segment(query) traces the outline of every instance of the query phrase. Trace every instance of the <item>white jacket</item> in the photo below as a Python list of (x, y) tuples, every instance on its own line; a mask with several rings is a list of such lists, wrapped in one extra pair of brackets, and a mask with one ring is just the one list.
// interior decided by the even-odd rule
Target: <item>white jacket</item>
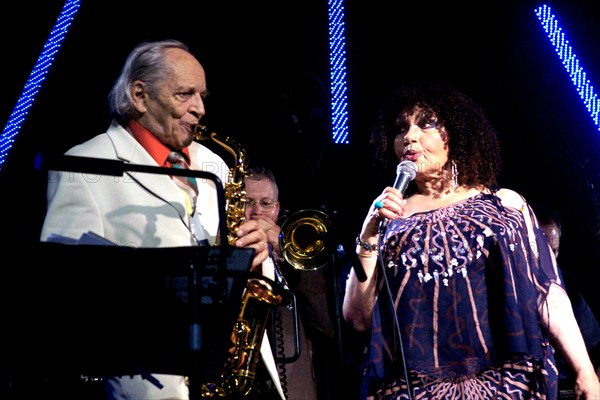
[[(215, 242), (219, 224), (218, 201), (215, 183), (207, 179), (198, 179), (199, 192), (196, 209), (199, 226), (194, 235), (186, 212), (184, 194), (169, 176), (136, 172), (127, 173), (120, 177), (70, 172), (50, 171), (48, 183), (48, 208), (41, 234), (41, 241), (51, 240), (54, 234), (78, 240), (85, 232), (92, 232), (120, 246), (141, 247), (179, 247), (196, 245), (198, 239), (207, 239), (211, 243)], [(106, 132), (70, 149), (65, 155), (116, 160), (132, 164), (158, 166), (156, 162), (125, 127), (113, 121)], [(194, 141), (189, 147), (191, 163), (189, 168), (214, 173), (224, 185), (228, 179), (229, 167), (220, 156)], [(155, 386), (142, 379), (131, 379), (108, 382), (109, 391), (114, 399), (129, 399), (139, 395), (146, 399), (165, 398), (165, 391), (157, 391)], [(283, 399), (284, 397), (268, 338), (264, 336), (261, 351), (265, 364)], [(173, 391), (167, 395), (176, 398), (186, 398), (188, 391), (181, 376), (159, 376), (168, 389), (168, 380), (172, 378)], [(263, 265), (263, 272), (270, 279), (274, 279), (274, 267), (268, 259)]]

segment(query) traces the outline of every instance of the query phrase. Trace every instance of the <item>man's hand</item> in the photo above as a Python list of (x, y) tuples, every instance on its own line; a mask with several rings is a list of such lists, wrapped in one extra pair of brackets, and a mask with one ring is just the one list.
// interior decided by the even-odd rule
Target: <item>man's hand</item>
[(273, 257), (277, 263), (284, 262), (279, 246), (279, 237), (281, 229), (277, 224), (270, 219), (266, 217), (262, 216), (257, 216), (254, 220), (258, 222), (260, 226), (260, 229), (264, 230), (267, 235), (267, 240), (273, 253)]
[(249, 220), (242, 223), (236, 233), (238, 239), (235, 244), (236, 247), (251, 248), (255, 248), (255, 255), (252, 262), (251, 271), (254, 272), (261, 272), (260, 268), (263, 262), (268, 258), (269, 254), (267, 234), (263, 224), (257, 220)]

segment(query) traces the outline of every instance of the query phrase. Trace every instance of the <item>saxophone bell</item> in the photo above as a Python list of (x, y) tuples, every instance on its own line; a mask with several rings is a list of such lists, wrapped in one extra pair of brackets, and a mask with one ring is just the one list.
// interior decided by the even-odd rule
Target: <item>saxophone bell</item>
[(256, 369), (260, 356), (261, 345), (269, 316), (273, 308), (290, 301), (290, 295), (281, 285), (265, 277), (252, 277), (247, 280), (246, 287), (242, 300), (240, 310), (232, 331), (230, 339), (231, 346), (228, 351), (227, 359), (221, 374), (219, 383), (203, 383), (201, 388), (202, 398), (224, 398), (235, 399), (247, 396), (252, 390), (256, 376)]

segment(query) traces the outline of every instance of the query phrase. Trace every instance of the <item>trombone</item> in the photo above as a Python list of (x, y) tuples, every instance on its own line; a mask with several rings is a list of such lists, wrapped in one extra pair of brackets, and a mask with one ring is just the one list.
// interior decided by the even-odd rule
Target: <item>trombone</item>
[(282, 223), (279, 238), (279, 245), (282, 255), (288, 263), (296, 269), (307, 271), (320, 269), (331, 262), (331, 231), (333, 223), (332, 219), (325, 213), (318, 210), (306, 209), (295, 212), (291, 215)]

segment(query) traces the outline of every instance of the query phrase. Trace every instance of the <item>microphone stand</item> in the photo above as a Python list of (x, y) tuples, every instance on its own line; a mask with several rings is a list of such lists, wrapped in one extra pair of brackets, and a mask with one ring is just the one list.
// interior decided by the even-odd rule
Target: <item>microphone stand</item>
[[(388, 296), (388, 300), (392, 309), (393, 321), (394, 326), (398, 339), (400, 356), (402, 362), (403, 374), (406, 381), (408, 397), (408, 400), (412, 400), (412, 391), (410, 381), (410, 377), (407, 370), (406, 361), (403, 342), (403, 338), (395, 306), (394, 307), (393, 297), (386, 273), (380, 245), (378, 248), (378, 253), (377, 264), (380, 270), (385, 286), (386, 291)], [(390, 220), (385, 219), (380, 222), (378, 237), (378, 243), (382, 243)]]

